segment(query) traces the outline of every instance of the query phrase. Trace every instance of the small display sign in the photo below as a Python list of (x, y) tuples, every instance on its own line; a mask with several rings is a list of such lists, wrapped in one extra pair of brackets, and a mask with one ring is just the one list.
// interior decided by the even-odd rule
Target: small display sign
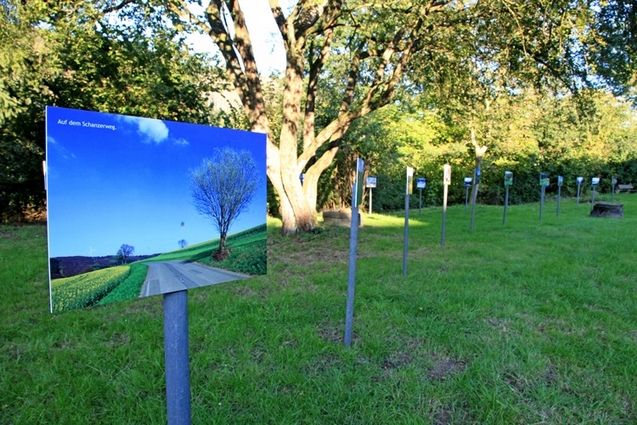
[(443, 168), (444, 174), (443, 172), (444, 178), (444, 185), (450, 185), (451, 183), (451, 167), (449, 164), (445, 164)]
[(612, 179), (612, 184), (613, 186), (617, 184), (617, 180), (614, 176)]
[(543, 186), (549, 186), (549, 178), (547, 174), (545, 173), (541, 173), (540, 176), (540, 185)]
[(599, 185), (600, 181), (600, 178), (598, 177), (593, 177), (591, 183), (593, 186), (598, 185)]
[(366, 183), (367, 188), (376, 188), (377, 186), (377, 178), (375, 177), (370, 177), (367, 177), (367, 185)]
[(464, 186), (466, 187), (470, 187), (472, 183), (473, 180), (472, 177), (465, 177), (464, 180)]
[(475, 174), (476, 184), (479, 184), (481, 181), (481, 168), (480, 170), (479, 168), (475, 170)]
[(504, 182), (505, 186), (511, 186), (513, 182), (513, 172), (509, 171), (505, 171), (504, 178)]
[(558, 186), (562, 186), (563, 182), (563, 176), (559, 175), (561, 176), (558, 176), (558, 182), (557, 180)]
[(411, 167), (407, 167), (406, 171), (406, 175), (407, 179), (406, 180), (406, 194), (408, 194), (409, 195), (413, 193), (413, 177), (414, 169)]
[(577, 184), (580, 185), (583, 183), (584, 179), (583, 177), (577, 177), (576, 180)]
[(426, 187), (426, 178), (418, 178), (417, 181), (417, 188), (420, 189), (425, 189)]

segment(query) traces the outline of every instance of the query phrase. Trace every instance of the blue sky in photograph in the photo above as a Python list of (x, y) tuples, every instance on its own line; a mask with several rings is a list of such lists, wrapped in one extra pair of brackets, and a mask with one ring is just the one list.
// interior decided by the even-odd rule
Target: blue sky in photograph
[(237, 150), (248, 150), (257, 164), (258, 172), (254, 177), (258, 184), (258, 189), (248, 210), (235, 221), (229, 230), (231, 234), (266, 223), (266, 138), (263, 134), (184, 123), (54, 107), (47, 107), (47, 183), (49, 239), (49, 253), (50, 257), (71, 256), (98, 256), (115, 255), (122, 243), (135, 247), (134, 255), (146, 255), (171, 251), (179, 249), (178, 241), (184, 239), (190, 245), (218, 238), (219, 234), (210, 218), (201, 215), (195, 210), (190, 192), (189, 172), (201, 165), (204, 159), (211, 156), (215, 148), (227, 146)]

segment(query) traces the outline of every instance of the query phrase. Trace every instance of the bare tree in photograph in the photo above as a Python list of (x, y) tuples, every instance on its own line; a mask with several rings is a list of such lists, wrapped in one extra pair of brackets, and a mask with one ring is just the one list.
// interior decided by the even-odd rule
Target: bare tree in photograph
[(227, 258), (229, 254), (226, 244), (226, 239), (231, 225), (240, 215), (246, 211), (256, 192), (258, 177), (257, 166), (249, 151), (244, 150), (238, 151), (231, 148), (217, 148), (214, 152), (212, 157), (204, 159), (201, 165), (190, 173), (191, 185), (191, 193), (194, 205), (199, 213), (211, 219), (219, 233), (219, 247), (212, 255), (213, 259), (219, 261)]
[(134, 250), (133, 246), (127, 244), (123, 244), (119, 249), (116, 255), (116, 258), (123, 264), (127, 264), (129, 257), (133, 254)]

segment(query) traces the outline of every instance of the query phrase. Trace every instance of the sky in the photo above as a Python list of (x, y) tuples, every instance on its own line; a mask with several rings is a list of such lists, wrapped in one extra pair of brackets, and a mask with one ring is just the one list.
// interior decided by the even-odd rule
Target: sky
[[(240, 0), (239, 2), (243, 10), (250, 35), (259, 72), (265, 75), (269, 75), (274, 72), (283, 72), (286, 64), (286, 57), (282, 39), (271, 12), (268, 0)], [(193, 51), (200, 53), (207, 52), (213, 53), (218, 51), (207, 34), (192, 34), (187, 37), (187, 42)], [(287, 17), (292, 6), (296, 3), (292, 0), (280, 0), (281, 6)], [(203, 9), (199, 6), (193, 5), (192, 12), (196, 13)]]
[(266, 223), (266, 160), (265, 135), (251, 132), (184, 123), (62, 108), (47, 107), (47, 192), (50, 257), (71, 256), (98, 256), (115, 255), (122, 244), (134, 245), (134, 255), (148, 255), (179, 249), (178, 242), (183, 239), (190, 245), (218, 238), (219, 234), (210, 219), (200, 215), (192, 203), (188, 174), (212, 154), (215, 147), (229, 146), (238, 150), (249, 150), (257, 165), (258, 173), (254, 177), (258, 182), (258, 189), (248, 211), (240, 216), (230, 228), (231, 234)]

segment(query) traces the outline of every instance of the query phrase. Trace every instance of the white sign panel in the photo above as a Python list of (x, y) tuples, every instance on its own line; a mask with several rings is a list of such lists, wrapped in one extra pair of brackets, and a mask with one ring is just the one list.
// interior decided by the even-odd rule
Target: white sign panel
[(408, 195), (413, 193), (413, 179), (414, 169), (411, 167), (407, 167), (406, 171), (406, 175), (407, 179), (406, 180), (406, 194), (409, 194)]
[(445, 164), (443, 168), (444, 180), (444, 185), (450, 185), (451, 183), (451, 167), (449, 164)]

